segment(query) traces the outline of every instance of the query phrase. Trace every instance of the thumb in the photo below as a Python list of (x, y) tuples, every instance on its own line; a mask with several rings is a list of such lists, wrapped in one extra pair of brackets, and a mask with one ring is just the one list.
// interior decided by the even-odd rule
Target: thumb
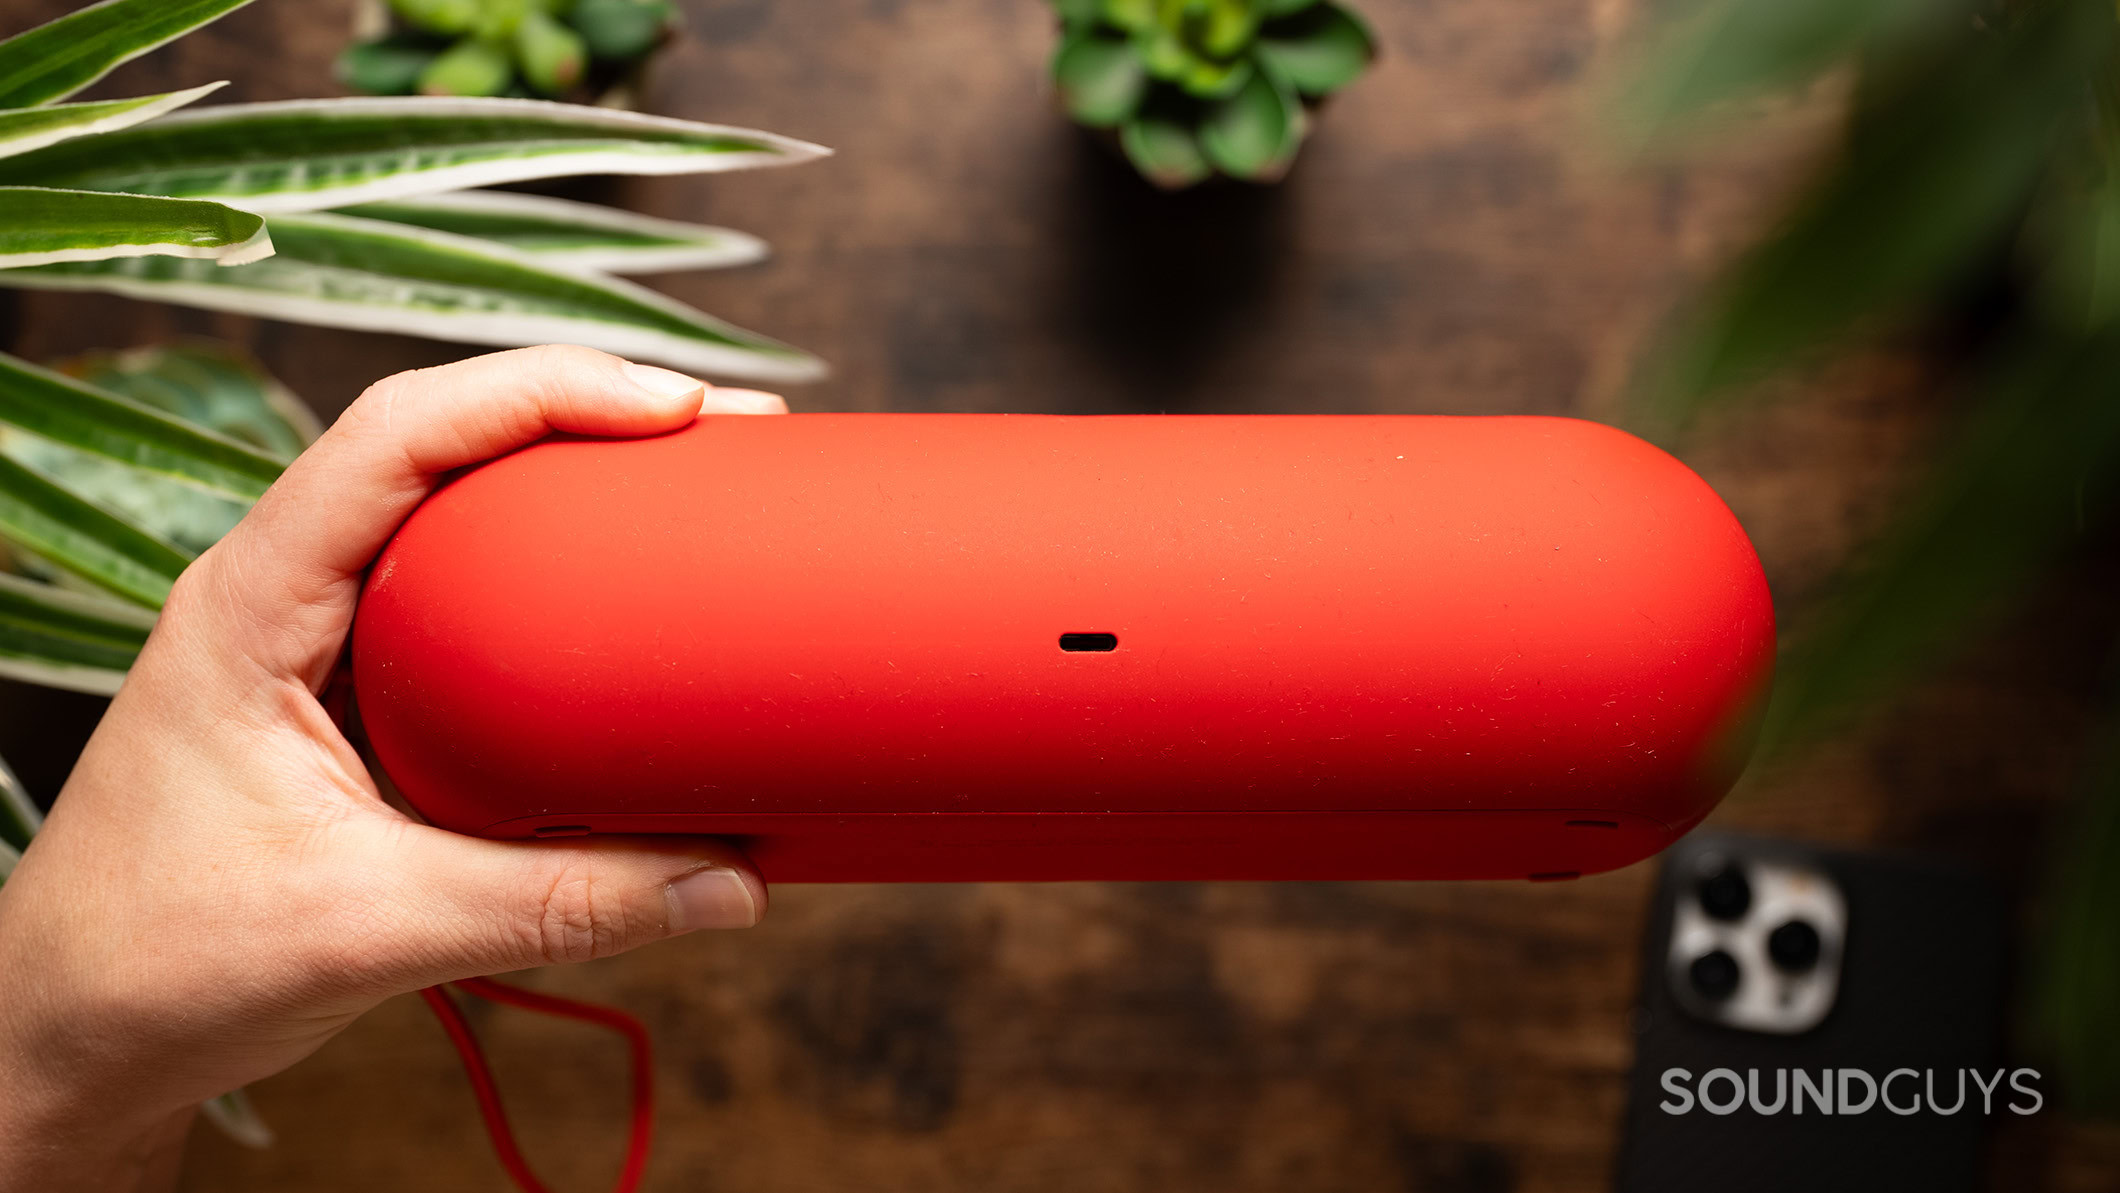
[(768, 905), (765, 883), (739, 849), (719, 840), (697, 837), (613, 838), (567, 843), (481, 840), (414, 823), (370, 821), (372, 829), (396, 836), (383, 854), (402, 882), (389, 895), (397, 907), (380, 917), (391, 926), (369, 942), (395, 955), (365, 958), (362, 970), (399, 992), (462, 978), (611, 956), (651, 942), (698, 930), (751, 927)]

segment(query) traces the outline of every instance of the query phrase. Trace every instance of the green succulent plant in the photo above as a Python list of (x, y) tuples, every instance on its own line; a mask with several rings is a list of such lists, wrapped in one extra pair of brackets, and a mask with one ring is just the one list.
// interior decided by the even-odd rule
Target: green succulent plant
[(669, 35), (679, 16), (671, 0), (389, 0), (395, 27), (377, 38), (349, 46), (336, 64), (341, 80), (355, 90), (384, 95), (559, 97), (603, 89), (629, 74)]
[(1309, 107), (1358, 78), (1376, 56), (1375, 38), (1359, 15), (1332, 0), (1052, 0), (1062, 23), (1062, 39), (1050, 65), (1063, 105), (1071, 117), (1087, 127), (1114, 130), (1125, 155), (1148, 180), (1171, 190), (1193, 185), (1217, 173), (1261, 183), (1276, 180), (1288, 170), (1309, 128)]

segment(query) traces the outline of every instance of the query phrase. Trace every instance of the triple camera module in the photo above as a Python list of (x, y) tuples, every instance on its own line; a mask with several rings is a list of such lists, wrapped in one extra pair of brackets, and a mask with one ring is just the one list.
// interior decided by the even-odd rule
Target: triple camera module
[(1677, 1000), (1691, 1013), (1736, 1029), (1792, 1035), (1817, 1026), (1831, 1009), (1838, 986), (1840, 958), (1847, 925), (1845, 901), (1837, 885), (1821, 870), (1784, 862), (1709, 852), (1696, 857), (1676, 908), (1668, 965)]

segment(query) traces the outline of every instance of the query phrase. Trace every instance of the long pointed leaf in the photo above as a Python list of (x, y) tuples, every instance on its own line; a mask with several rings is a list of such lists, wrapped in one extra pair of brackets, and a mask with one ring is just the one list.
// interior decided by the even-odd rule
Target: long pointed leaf
[(0, 107), (24, 107), (48, 103), (86, 87), (119, 65), (247, 4), (250, 0), (104, 0), (0, 42)]
[(1776, 233), (1747, 255), (1687, 320), (1653, 369), (1644, 396), (1664, 413), (1684, 416), (1779, 366), (1834, 345), (1881, 318), (1900, 313), (1953, 283), (1972, 263), (1997, 246), (2049, 162), (2052, 148), (2089, 100), (2091, 72), (2114, 55), (2111, 6), (2075, 1), (2035, 7), (2019, 25), (1994, 38), (1966, 38), (1964, 52), (1931, 64), (1913, 81), (1896, 86), (1859, 119), (1851, 144)]
[(156, 196), (0, 185), (0, 269), (127, 257), (164, 256), (207, 260), (227, 267), (270, 256), (272, 245), (262, 217), (217, 203)]
[(21, 858), (20, 851), (10, 844), (0, 843), (0, 884), (4, 884), (12, 875)]
[(2032, 1003), (2035, 1029), (2059, 1070), (2059, 1083), (2071, 1108), (2082, 1113), (2120, 1113), (2120, 1034), (2113, 1031), (2113, 1014), (2120, 1001), (2120, 893), (2120, 721), (2108, 726), (2100, 757), (2058, 849), (2045, 906), (2047, 920), (2039, 942)]
[(739, 231), (651, 217), (600, 205), (508, 192), (475, 190), (361, 205), (343, 210), (345, 214), (477, 237), (523, 251), (548, 264), (625, 274), (726, 267), (759, 261), (768, 254), (765, 242)]
[(1994, 606), (2082, 533), (2086, 516), (2108, 510), (2120, 489), (2120, 401), (2115, 400), (2114, 379), (2120, 376), (2120, 332), (2086, 344), (2044, 342), (2020, 353), (1990, 386), (1986, 404), (1932, 474), (1924, 494), (1881, 543), (1872, 561), (1841, 584), (1835, 602), (1798, 638), (1779, 668), (1766, 734), (1770, 748), (1793, 744), (1828, 726), (1838, 714), (1963, 639)]
[(139, 529), (8, 457), (0, 455), (0, 536), (27, 548), (41, 558), (136, 603), (156, 609), (166, 600), (172, 583), (192, 558), (181, 550)]
[(1614, 112), (1630, 134), (1652, 138), (1695, 119), (1721, 105), (1804, 84), (1873, 45), (1898, 39), (1923, 24), (1973, 19), (1960, 0), (1712, 0), (1676, 7), (1655, 34), (1648, 65), (1631, 79)]
[(644, 287), (591, 272), (558, 269), (525, 254), (467, 237), (340, 215), (315, 213), (272, 218), (278, 253), (265, 261), (228, 270), (169, 257), (65, 264), (0, 272), (0, 285), (98, 290), (279, 319), (501, 346), (552, 341), (578, 343), (707, 373), (771, 381), (807, 381), (823, 374), (822, 363), (796, 349), (724, 323)]
[[(0, 758), (0, 843), (18, 850), (24, 847), (42, 825), (42, 813), (31, 799), (3, 758)], [(4, 602), (5, 596), (4, 590), (0, 590), (0, 602)], [(0, 604), (0, 610), (4, 610), (4, 604)]]
[[(0, 573), (0, 677), (105, 696), (115, 692), (156, 620), (152, 612), (103, 597), (71, 591), (22, 577)], [(19, 805), (12, 814), (20, 818)]]
[(71, 138), (98, 135), (151, 120), (188, 104), (227, 85), (224, 80), (186, 90), (129, 99), (0, 110), (0, 157), (27, 153)]
[(681, 174), (799, 163), (828, 153), (820, 147), (768, 133), (614, 110), (533, 100), (411, 97), (367, 97), (215, 106), (176, 114), (148, 127), (117, 131), (88, 143), (70, 142), (0, 161), (0, 182), (215, 199), (262, 212), (306, 211), (521, 180), (588, 173)]
[(238, 498), (256, 498), (277, 478), (285, 463), (220, 434), (203, 429), (129, 398), (96, 388), (12, 356), (0, 352), (0, 422), (52, 441)]

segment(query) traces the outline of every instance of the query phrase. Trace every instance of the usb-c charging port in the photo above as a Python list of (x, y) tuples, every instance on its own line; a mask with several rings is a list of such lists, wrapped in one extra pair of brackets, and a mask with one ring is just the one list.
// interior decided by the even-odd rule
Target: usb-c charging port
[(1115, 650), (1118, 643), (1116, 634), (1097, 632), (1069, 632), (1060, 635), (1059, 644), (1061, 650), (1069, 652), (1110, 652)]

